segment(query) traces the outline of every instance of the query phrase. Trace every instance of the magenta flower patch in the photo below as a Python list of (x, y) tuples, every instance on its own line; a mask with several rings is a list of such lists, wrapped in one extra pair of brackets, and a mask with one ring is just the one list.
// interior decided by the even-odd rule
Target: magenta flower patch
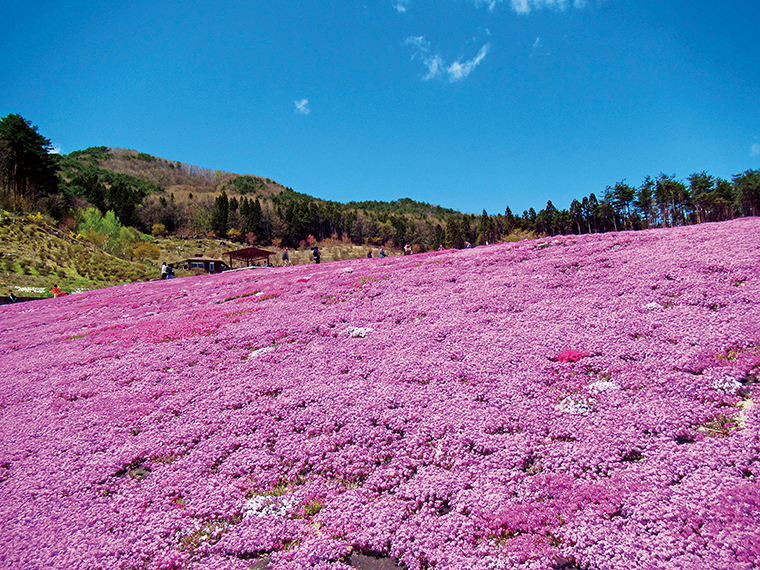
[(561, 362), (577, 362), (583, 358), (591, 356), (591, 353), (575, 350), (570, 349), (566, 349), (557, 355), (557, 360)]
[(631, 233), (571, 236), (409, 256), (263, 269), (132, 285), (0, 307), (0, 564), (3, 568), (244, 570), (250, 568), (343, 570), (373, 561), (411, 570), (568, 569), (750, 569), (760, 567), (760, 319), (760, 219), (746, 218), (723, 223)]

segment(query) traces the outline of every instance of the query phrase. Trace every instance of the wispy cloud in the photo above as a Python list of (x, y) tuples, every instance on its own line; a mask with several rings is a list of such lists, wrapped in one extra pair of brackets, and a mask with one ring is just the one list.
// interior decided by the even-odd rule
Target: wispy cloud
[(493, 11), (498, 3), (499, 3), (503, 0), (470, 0), (477, 8), (484, 5), (488, 7), (489, 11)]
[(416, 49), (415, 50), (412, 56), (413, 59), (419, 55), (426, 53), (430, 51), (430, 43), (422, 36), (410, 36), (404, 41), (404, 45), (410, 46)]
[(760, 156), (760, 143), (754, 143), (751, 147), (751, 156), (755, 157), (756, 156)]
[[(584, 8), (588, 5), (590, 0), (469, 0), (476, 8), (485, 7), (492, 13), (498, 5), (507, 3), (517, 14), (527, 14), (534, 10), (539, 9), (548, 8), (563, 11), (570, 7), (578, 9)], [(411, 0), (393, 0), (393, 4), (398, 12), (403, 13), (407, 11)], [(597, 4), (602, 4), (607, 0), (596, 0)]]
[(410, 0), (395, 0), (394, 5), (395, 9), (400, 13), (404, 13), (407, 12), (409, 3)]
[(420, 59), (427, 68), (429, 72), (422, 78), (428, 80), (441, 75), (443, 68), (443, 62), (439, 55), (430, 53), (430, 43), (422, 36), (410, 36), (405, 40), (404, 44), (413, 48), (411, 60)]
[(577, 8), (583, 8), (588, 4), (588, 0), (470, 0), (471, 3), (477, 7), (485, 6), (490, 11), (494, 11), (497, 5), (507, 2), (516, 13), (521, 14), (526, 14), (535, 9), (550, 8), (564, 10), (571, 6)]
[(419, 59), (427, 69), (427, 74), (423, 76), (423, 80), (429, 80), (440, 77), (447, 77), (449, 82), (453, 83), (465, 79), (482, 61), (489, 52), (491, 48), (491, 44), (487, 44), (483, 46), (475, 57), (466, 61), (459, 60), (447, 65), (441, 56), (436, 53), (432, 53), (430, 43), (422, 36), (413, 36), (406, 39), (404, 44), (413, 48), (412, 59)]
[(308, 99), (295, 100), (295, 111), (301, 114), (306, 115), (310, 114), (311, 110), (309, 106), (309, 102)]
[(545, 48), (542, 38), (538, 36), (533, 43), (529, 57), (540, 56), (547, 56), (551, 55), (551, 52)]
[(482, 47), (477, 55), (473, 58), (465, 62), (456, 61), (447, 68), (450, 83), (451, 82), (460, 81), (467, 77), (475, 67), (481, 63), (481, 62), (489, 52), (491, 48), (491, 44), (487, 44)]

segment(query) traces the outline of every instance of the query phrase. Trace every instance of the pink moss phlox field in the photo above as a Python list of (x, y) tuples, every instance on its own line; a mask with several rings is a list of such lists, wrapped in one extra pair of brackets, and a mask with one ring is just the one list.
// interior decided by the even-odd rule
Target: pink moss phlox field
[(348, 569), (352, 554), (388, 557), (407, 569), (747, 569), (760, 567), (760, 387), (760, 218), (747, 218), (724, 223), (630, 233), (561, 237), (410, 256), (230, 272), (220, 275), (144, 283), (0, 307), (0, 567), (16, 569), (242, 569), (251, 567)]

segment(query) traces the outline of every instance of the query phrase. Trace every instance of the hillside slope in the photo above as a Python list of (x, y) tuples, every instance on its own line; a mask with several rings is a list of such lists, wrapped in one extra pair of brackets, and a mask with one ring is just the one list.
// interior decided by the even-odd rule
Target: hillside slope
[[(207, 194), (217, 195), (222, 189), (231, 196), (253, 195), (267, 200), (279, 195), (284, 200), (293, 198), (310, 202), (327, 202), (324, 200), (296, 191), (268, 178), (258, 175), (240, 174), (206, 168), (158, 157), (134, 150), (111, 147), (94, 147), (89, 149), (73, 152), (66, 156), (62, 164), (64, 177), (69, 180), (92, 167), (105, 171), (132, 177), (180, 198), (186, 198), (188, 194), (202, 195)], [(453, 214), (462, 214), (451, 209), (425, 203), (406, 198), (390, 201), (375, 201), (349, 202), (344, 205), (351, 209), (378, 212), (389, 214), (404, 213), (441, 219)]]
[(746, 218), (730, 222), (631, 233), (573, 236), (411, 256), (259, 270), (127, 285), (0, 309), (0, 561), (10, 568), (342, 569), (375, 565), (414, 569), (747, 569), (760, 566), (760, 389), (760, 325), (756, 314), (760, 296), (760, 218)]
[(56, 282), (67, 291), (104, 287), (155, 278), (157, 271), (154, 263), (133, 262), (110, 255), (86, 240), (77, 239), (66, 232), (54, 227), (33, 216), (21, 216), (2, 212), (0, 216), (0, 244), (0, 298), (13, 293), (18, 297), (33, 297), (50, 296)]

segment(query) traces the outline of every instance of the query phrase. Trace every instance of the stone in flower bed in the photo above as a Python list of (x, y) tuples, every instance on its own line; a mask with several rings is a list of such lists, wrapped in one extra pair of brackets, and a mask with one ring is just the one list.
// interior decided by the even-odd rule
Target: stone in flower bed
[(760, 387), (759, 277), (760, 219), (748, 218), (722, 223), (644, 232), (562, 237), (430, 254), (281, 268), (129, 285), (0, 308), (0, 566), (11, 568), (196, 569), (348, 569), (373, 564), (410, 569), (750, 569), (760, 566)]

